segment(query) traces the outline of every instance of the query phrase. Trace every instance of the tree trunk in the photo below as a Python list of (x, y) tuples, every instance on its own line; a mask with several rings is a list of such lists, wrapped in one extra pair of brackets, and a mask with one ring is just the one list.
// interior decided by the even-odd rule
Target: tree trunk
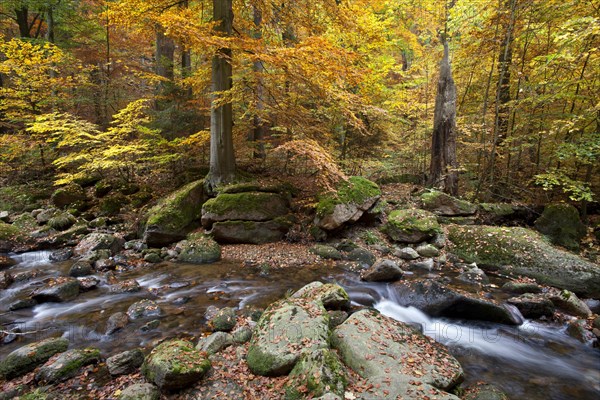
[(157, 75), (164, 79), (159, 84), (157, 90), (157, 94), (159, 98), (155, 101), (155, 109), (160, 110), (165, 100), (160, 98), (170, 94), (173, 88), (174, 70), (174, 59), (175, 45), (173, 40), (164, 34), (164, 30), (162, 26), (157, 26), (156, 31), (156, 51), (155, 55), (156, 61), (155, 69)]
[[(232, 84), (232, 71), (231, 60), (232, 52), (230, 48), (220, 48), (213, 57), (212, 62), (211, 126), (210, 131), (210, 169), (206, 179), (206, 188), (212, 192), (219, 185), (231, 182), (235, 176), (235, 157), (233, 145), (232, 129), (233, 125), (232, 104), (228, 103), (216, 106), (220, 92), (231, 90)], [(233, 13), (232, 8), (232, 0), (213, 0), (213, 14), (215, 21), (219, 21), (216, 30), (224, 35), (229, 36), (232, 32)]]
[[(264, 66), (262, 60), (257, 60), (253, 62), (253, 68), (256, 78), (255, 101), (255, 107), (256, 111), (253, 117), (253, 126), (251, 136), (251, 140), (254, 146), (253, 157), (256, 159), (264, 160), (266, 156), (265, 151), (265, 146), (264, 142), (265, 130), (264, 123), (261, 115), (264, 110), (264, 88), (262, 75), (264, 71)], [(255, 29), (254, 39), (262, 39), (261, 25), (262, 23), (262, 12), (254, 5), (253, 14)]]
[[(191, 49), (182, 48), (181, 53), (181, 75), (182, 79), (190, 77), (192, 73)], [(192, 97), (192, 88), (189, 84), (184, 87), (183, 93), (187, 100)], [(180, 8), (184, 9), (189, 7), (189, 0), (183, 0), (180, 4)]]
[(456, 196), (458, 192), (458, 176), (456, 156), (456, 89), (452, 75), (449, 59), (449, 53), (448, 44), (444, 38), (444, 55), (440, 65), (440, 71), (436, 99), (434, 114), (434, 127), (432, 139), (430, 170), (430, 175), (428, 181), (428, 186), (437, 188), (449, 194)]
[(19, 9), (15, 9), (16, 20), (19, 30), (20, 37), (25, 38), (30, 38), (31, 36), (30, 30), (28, 8), (23, 6)]
[(53, 9), (51, 6), (48, 6), (46, 13), (46, 22), (47, 28), (46, 33), (46, 37), (45, 37), (48, 42), (55, 43), (55, 23)]

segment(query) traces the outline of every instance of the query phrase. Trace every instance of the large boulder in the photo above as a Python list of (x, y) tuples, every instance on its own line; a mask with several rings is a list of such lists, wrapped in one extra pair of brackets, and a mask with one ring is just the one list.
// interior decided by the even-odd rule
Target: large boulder
[(423, 209), (430, 211), (440, 216), (450, 217), (467, 216), (474, 215), (477, 211), (477, 206), (469, 202), (454, 197), (439, 191), (430, 191), (422, 194), (420, 197)]
[[(338, 350), (343, 362), (374, 385), (375, 393), (368, 394), (373, 398), (384, 399), (423, 399), (425, 395), (437, 395), (444, 399), (459, 399), (455, 396), (439, 391), (450, 389), (462, 381), (463, 371), (458, 361), (452, 357), (444, 346), (421, 334), (409, 325), (384, 316), (373, 310), (365, 309), (353, 314), (350, 318), (336, 328), (331, 337), (333, 347)], [(420, 382), (416, 386), (415, 381)]]
[(216, 197), (205, 202), (202, 208), (202, 225), (206, 228), (211, 228), (214, 222), (233, 221), (251, 221), (262, 222), (271, 220), (285, 215), (289, 213), (288, 203), (286, 198), (276, 193), (258, 192), (243, 192), (241, 193), (221, 193)]
[(381, 192), (377, 184), (359, 176), (354, 176), (338, 185), (336, 192), (326, 194), (320, 197), (316, 212), (314, 224), (319, 228), (327, 231), (331, 231), (339, 228), (348, 223), (353, 223), (359, 220), (365, 212), (372, 208), (381, 196)]
[(291, 371), (300, 357), (305, 353), (309, 353), (319, 349), (328, 348), (329, 331), (328, 322), (329, 318), (327, 312), (323, 306), (317, 302), (299, 298), (279, 301), (273, 304), (264, 312), (257, 324), (248, 350), (247, 359), (248, 366), (254, 374), (266, 376), (275, 376), (287, 374)]
[(285, 217), (281, 217), (276, 219), (264, 222), (248, 221), (227, 221), (214, 223), (211, 232), (213, 236), (218, 242), (227, 243), (239, 243), (260, 244), (282, 241), (292, 225), (291, 221)]
[(388, 221), (383, 228), (384, 231), (393, 241), (405, 243), (419, 243), (432, 238), (437, 234), (441, 232), (441, 229), (434, 214), (428, 211), (416, 209), (393, 210), (388, 217)]
[(511, 325), (518, 325), (522, 323), (522, 318), (509, 307), (484, 298), (480, 298), (476, 295), (448, 287), (430, 279), (423, 281), (414, 281), (403, 283), (396, 283), (394, 286), (399, 304), (406, 307), (413, 306), (434, 317), (445, 317), (474, 320), (487, 321)]
[(44, 363), (55, 354), (63, 352), (67, 350), (69, 342), (66, 338), (50, 338), (44, 340), (26, 345), (12, 352), (0, 362), (0, 377), (7, 379), (11, 379), (25, 374), (33, 370), (38, 366)]
[(287, 385), (285, 400), (295, 400), (321, 397), (328, 392), (343, 396), (347, 383), (347, 379), (344, 367), (335, 353), (328, 349), (322, 349), (309, 353), (305, 353), (297, 363), (289, 375), (290, 379)]
[(318, 281), (315, 281), (304, 286), (294, 293), (291, 297), (293, 299), (303, 299), (319, 303), (327, 310), (332, 310), (349, 309), (351, 304), (349, 296), (345, 290), (340, 286), (336, 284), (324, 284)]
[(84, 349), (72, 349), (60, 354), (55, 358), (50, 360), (39, 369), (34, 378), (39, 382), (42, 382), (50, 384), (57, 383), (68, 379), (76, 375), (80, 372), (80, 368), (100, 361), (100, 350), (93, 348), (88, 348)]
[(190, 183), (168, 196), (159, 201), (157, 205), (149, 210), (145, 229), (144, 238), (149, 247), (161, 247), (183, 239), (185, 238), (188, 231), (194, 227), (196, 222), (200, 219), (202, 207), (207, 198), (204, 188), (204, 181), (202, 180)]
[(177, 390), (182, 389), (195, 383), (201, 379), (211, 367), (211, 362), (206, 358), (204, 354), (194, 349), (193, 343), (182, 340), (171, 340), (162, 343), (153, 349), (142, 365), (142, 372), (148, 381), (152, 382), (157, 385), (160, 389), (167, 390)]
[(67, 302), (73, 300), (79, 295), (80, 287), (79, 282), (77, 279), (70, 277), (58, 277), (56, 278), (51, 278), (46, 282), (44, 286), (34, 291), (31, 297), (39, 303), (52, 302)]
[(372, 282), (393, 282), (399, 280), (403, 276), (404, 272), (398, 265), (394, 260), (385, 259), (377, 262), (371, 267), (365, 271), (361, 275), (361, 279), (365, 281)]
[(75, 256), (83, 256), (97, 250), (109, 250), (111, 254), (115, 254), (122, 249), (124, 243), (123, 239), (112, 234), (95, 232), (85, 236), (74, 249), (73, 252)]
[(189, 239), (179, 244), (180, 252), (178, 256), (178, 261), (194, 264), (204, 264), (216, 262), (221, 259), (221, 247), (216, 241), (209, 237), (202, 235), (190, 235)]
[(553, 244), (562, 246), (570, 250), (578, 250), (580, 241), (585, 235), (587, 231), (586, 227), (581, 221), (578, 210), (573, 205), (560, 203), (561, 204), (551, 204), (546, 206), (541, 216), (535, 222), (536, 229), (543, 234), (549, 237)]
[(86, 199), (86, 195), (84, 189), (79, 185), (73, 183), (62, 187), (58, 189), (52, 194), (51, 199), (52, 202), (56, 207), (61, 208), (67, 207), (79, 202), (84, 202)]
[(549, 244), (542, 236), (531, 230), (517, 227), (467, 226), (452, 225), (447, 228), (448, 232), (448, 237), (451, 243), (450, 251), (467, 262), (476, 262), (481, 268), (499, 270), (503, 273), (509, 273), (534, 278), (540, 283), (572, 291), (579, 295), (590, 297), (600, 298), (600, 266), (571, 253), (556, 248)]
[(106, 359), (106, 364), (110, 374), (114, 376), (133, 373), (143, 364), (144, 359), (144, 355), (141, 349), (137, 348), (136, 349), (125, 351), (114, 355)]

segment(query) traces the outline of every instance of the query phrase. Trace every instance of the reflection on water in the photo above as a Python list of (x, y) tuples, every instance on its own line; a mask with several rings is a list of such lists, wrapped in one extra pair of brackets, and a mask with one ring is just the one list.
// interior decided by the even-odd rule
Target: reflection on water
[[(61, 335), (70, 339), (74, 346), (92, 345), (100, 348), (106, 356), (134, 346), (150, 346), (164, 337), (197, 336), (205, 329), (204, 313), (209, 305), (235, 307), (242, 309), (260, 308), (314, 280), (339, 283), (346, 288), (354, 304), (374, 307), (384, 314), (401, 321), (420, 324), (425, 334), (448, 346), (463, 366), (467, 383), (485, 381), (499, 386), (513, 399), (551, 400), (558, 399), (590, 399), (600, 397), (600, 352), (584, 345), (567, 336), (563, 325), (527, 321), (518, 327), (488, 323), (431, 318), (416, 308), (399, 306), (394, 289), (390, 285), (360, 282), (355, 274), (327, 266), (304, 267), (296, 270), (273, 270), (267, 273), (226, 261), (208, 265), (192, 265), (167, 263), (116, 274), (119, 280), (136, 279), (142, 288), (139, 293), (111, 294), (105, 278), (99, 274), (100, 284), (96, 290), (80, 294), (78, 298), (68, 303), (48, 303), (10, 313), (8, 306), (15, 301), (25, 298), (48, 278), (67, 274), (71, 262), (49, 263), (49, 252), (32, 252), (13, 257), (19, 263), (10, 269), (14, 275), (36, 271), (38, 275), (14, 283), (9, 290), (0, 291), (0, 319), (3, 329), (19, 328), (23, 332), (31, 332), (19, 341), (0, 347), (0, 358), (23, 344), (52, 335)], [(165, 312), (157, 329), (143, 332), (139, 329), (149, 320), (134, 321), (123, 330), (110, 336), (104, 334), (109, 316), (118, 311), (126, 311), (131, 304), (143, 298), (154, 299)], [(419, 278), (417, 274), (406, 279)]]

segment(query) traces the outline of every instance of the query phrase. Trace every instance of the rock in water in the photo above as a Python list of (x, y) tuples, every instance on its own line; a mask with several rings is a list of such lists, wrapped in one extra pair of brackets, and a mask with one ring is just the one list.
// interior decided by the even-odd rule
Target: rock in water
[(399, 280), (403, 276), (404, 272), (397, 264), (394, 260), (381, 260), (373, 265), (373, 266), (364, 272), (361, 276), (363, 280), (371, 282), (391, 282)]
[(70, 342), (63, 338), (51, 338), (24, 346), (12, 352), (0, 362), (0, 377), (7, 379), (11, 379), (25, 374), (33, 370), (39, 365), (43, 364), (55, 354), (66, 351)]
[[(440, 391), (450, 389), (462, 381), (463, 371), (458, 361), (450, 355), (445, 347), (418, 332), (411, 326), (382, 315), (373, 310), (360, 310), (335, 329), (332, 335), (332, 346), (339, 351), (343, 362), (374, 385), (375, 393), (368, 394), (373, 398), (382, 399), (422, 399), (428, 396), (432, 398), (457, 399), (457, 397)], [(415, 386), (415, 381), (421, 382)]]
[(291, 371), (302, 354), (328, 347), (329, 330), (328, 325), (328, 315), (324, 307), (317, 302), (299, 298), (293, 298), (277, 302), (268, 307), (261, 317), (257, 324), (248, 350), (247, 363), (253, 373), (265, 376), (275, 376), (287, 374)]
[(177, 390), (182, 389), (195, 383), (202, 378), (211, 366), (210, 361), (201, 353), (194, 349), (192, 343), (182, 340), (172, 340), (162, 343), (152, 350), (142, 366), (142, 372), (148, 381), (152, 382), (158, 386), (161, 390)]
[(78, 296), (80, 286), (77, 279), (70, 277), (59, 277), (50, 279), (44, 286), (37, 290), (32, 294), (32, 298), (39, 303), (50, 302), (66, 302), (72, 300)]

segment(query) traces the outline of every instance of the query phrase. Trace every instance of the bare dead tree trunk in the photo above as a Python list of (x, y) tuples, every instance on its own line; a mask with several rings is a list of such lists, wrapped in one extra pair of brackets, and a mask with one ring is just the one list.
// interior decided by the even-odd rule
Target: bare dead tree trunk
[[(228, 48), (220, 48), (213, 57), (212, 62), (211, 127), (210, 132), (210, 169), (205, 182), (207, 189), (212, 192), (219, 185), (231, 182), (235, 176), (235, 158), (232, 133), (233, 122), (232, 103), (227, 103), (216, 106), (221, 92), (227, 91), (232, 88), (232, 68), (231, 64), (232, 50)], [(220, 21), (215, 30), (229, 37), (232, 32), (233, 15), (232, 6), (232, 0), (213, 0), (213, 16), (216, 21)]]
[(456, 154), (456, 87), (453, 80), (451, 68), (449, 60), (449, 51), (447, 42), (444, 36), (444, 55), (440, 65), (440, 71), (434, 113), (434, 127), (432, 139), (430, 170), (430, 175), (428, 181), (428, 186), (434, 187), (454, 196), (458, 194), (458, 176)]

